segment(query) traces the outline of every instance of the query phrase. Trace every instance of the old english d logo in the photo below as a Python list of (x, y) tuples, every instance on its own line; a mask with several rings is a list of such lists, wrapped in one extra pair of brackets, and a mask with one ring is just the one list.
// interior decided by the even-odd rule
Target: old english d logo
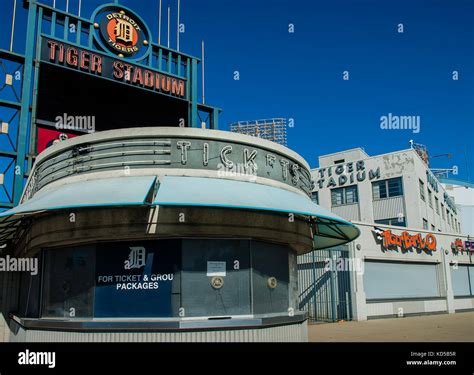
[(139, 59), (146, 55), (151, 45), (149, 39), (149, 33), (148, 29), (142, 20), (130, 10), (111, 5), (107, 5), (98, 9), (95, 16), (97, 20), (94, 25), (99, 31), (100, 44), (111, 51), (118, 56)]
[(107, 32), (109, 39), (110, 43), (115, 43), (123, 47), (130, 47), (132, 48), (136, 46), (138, 41), (138, 32), (134, 28), (131, 23), (125, 20), (121, 19), (112, 18), (107, 25)]
[(124, 263), (124, 267), (126, 270), (133, 269), (138, 269), (145, 266), (146, 264), (146, 251), (144, 247), (130, 247), (130, 251), (127, 261), (126, 259)]

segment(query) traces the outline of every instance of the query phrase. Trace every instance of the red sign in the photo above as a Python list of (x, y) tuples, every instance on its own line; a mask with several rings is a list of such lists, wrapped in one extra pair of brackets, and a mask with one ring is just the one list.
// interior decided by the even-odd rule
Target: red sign
[(458, 254), (460, 251), (462, 255), (464, 252), (464, 251), (468, 252), (468, 253), (473, 251), (471, 248), (470, 250), (471, 244), (472, 246), (471, 241), (467, 241), (463, 242), (462, 239), (458, 238), (451, 244), (451, 247), (453, 254)]
[(63, 131), (45, 128), (38, 128), (37, 152), (39, 153), (46, 149), (54, 144), (58, 143), (71, 138), (77, 137), (78, 135)]
[(397, 247), (407, 250), (414, 248), (415, 249), (431, 251), (436, 251), (436, 247), (437, 243), (436, 236), (432, 234), (427, 234), (424, 238), (420, 233), (413, 235), (405, 231), (398, 235), (392, 233), (391, 230), (382, 230), (376, 227), (374, 232), (377, 234), (377, 238), (382, 242), (383, 247), (388, 248), (386, 249)]

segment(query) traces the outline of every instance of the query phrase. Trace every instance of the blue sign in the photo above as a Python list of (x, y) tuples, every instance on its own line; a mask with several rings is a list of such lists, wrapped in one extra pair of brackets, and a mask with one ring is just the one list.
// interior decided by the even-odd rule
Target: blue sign
[(94, 311), (94, 317), (173, 317), (172, 298), (172, 287), (175, 277), (179, 277), (180, 247), (180, 240), (163, 240), (161, 241), (142, 241), (123, 243), (111, 243), (103, 245), (98, 245), (96, 253), (96, 281)]

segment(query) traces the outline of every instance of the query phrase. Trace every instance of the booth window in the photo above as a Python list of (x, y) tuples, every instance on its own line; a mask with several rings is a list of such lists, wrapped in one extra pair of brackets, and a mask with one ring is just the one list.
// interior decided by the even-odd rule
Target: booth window
[(436, 212), (439, 216), (439, 200), (436, 196), (435, 198), (435, 206)]
[(358, 195), (357, 186), (347, 186), (349, 187), (337, 188), (331, 190), (331, 200), (332, 206), (337, 206), (351, 204), (358, 203)]
[[(102, 243), (89, 246), (44, 250), (42, 255), (44, 259), (42, 273), (41, 314), (31, 300), (39, 300), (39, 278), (29, 279), (25, 277), (22, 283), (24, 291), (31, 289), (32, 299), (26, 294), (21, 296), (20, 313), (22, 317), (67, 319), (116, 318), (164, 318), (179, 317), (184, 311), (185, 317), (226, 317), (256, 313), (287, 313), (290, 302), (290, 288), (296, 288), (296, 276), (292, 285), (290, 281), (288, 261), (290, 254), (287, 246), (243, 239), (162, 239), (150, 241), (140, 240), (134, 241)], [(221, 277), (223, 285), (216, 287), (214, 277)], [(274, 277), (277, 287), (271, 289), (269, 282)]]
[(77, 318), (92, 317), (93, 296), (95, 264), (95, 253), (93, 247), (84, 247), (80, 248), (74, 248), (45, 251), (45, 258), (43, 288), (43, 295), (42, 316), (52, 318)]
[[(20, 294), (19, 299), (18, 314), (23, 317), (34, 318), (39, 318), (39, 299), (41, 284), (41, 272), (38, 268), (38, 273), (35, 275), (33, 275), (29, 272), (22, 272), (20, 276), (20, 288), (19, 286)], [(41, 265), (41, 258), (37, 257), (38, 265)]]
[(394, 197), (403, 195), (402, 178), (398, 176), (398, 178), (389, 179), (381, 181), (374, 182), (372, 183), (373, 199), (375, 200)]

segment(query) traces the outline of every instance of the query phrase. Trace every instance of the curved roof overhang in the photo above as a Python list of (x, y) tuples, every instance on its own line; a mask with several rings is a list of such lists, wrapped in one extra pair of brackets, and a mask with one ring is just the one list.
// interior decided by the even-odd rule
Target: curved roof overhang
[(32, 198), (12, 209), (0, 214), (0, 241), (13, 238), (24, 217), (46, 212), (68, 209), (93, 207), (150, 206), (163, 206), (212, 207), (232, 209), (254, 210), (306, 216), (313, 233), (315, 250), (340, 245), (351, 241), (358, 237), (360, 232), (356, 226), (312, 202), (305, 194), (258, 183), (217, 178), (174, 176), (163, 176), (157, 181), (157, 176), (125, 176), (120, 177), (89, 180), (52, 186), (36, 193)]

